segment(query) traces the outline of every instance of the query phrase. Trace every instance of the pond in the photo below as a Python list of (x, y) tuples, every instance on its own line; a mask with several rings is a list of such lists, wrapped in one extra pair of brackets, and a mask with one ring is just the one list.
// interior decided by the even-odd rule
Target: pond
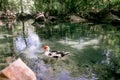
[[(21, 21), (15, 22), (11, 27), (13, 28), (8, 28), (7, 25), (1, 26), (0, 29), (0, 69), (2, 69), (16, 59), (16, 54), (18, 58), (21, 52), (26, 53), (30, 53), (26, 56), (33, 57), (39, 57), (41, 62), (40, 72), (37, 76), (38, 80), (89, 80), (99, 80), (97, 79), (103, 80), (108, 79), (109, 74), (106, 78), (105, 75), (109, 72), (105, 73), (103, 67), (114, 65), (113, 64), (112, 59), (113, 55), (114, 57), (119, 55), (120, 50), (120, 34), (119, 29), (118, 31), (116, 27), (106, 24), (102, 24), (84, 23), (83, 24), (77, 23), (70, 23), (70, 22), (47, 24), (49, 23), (43, 24), (39, 24), (35, 22), (33, 24), (33, 20), (30, 20), (26, 21)], [(46, 57), (43, 53), (43, 49), (42, 47), (46, 45), (50, 46), (50, 50), (65, 51), (70, 53), (62, 58), (57, 59)], [(32, 46), (28, 47), (30, 43), (30, 45), (35, 45), (34, 47)], [(36, 65), (30, 65), (30, 67), (33, 66), (33, 67)], [(46, 76), (50, 79), (45, 78)], [(25, 48), (27, 46), (27, 49)], [(24, 48), (26, 49), (25, 51)]]

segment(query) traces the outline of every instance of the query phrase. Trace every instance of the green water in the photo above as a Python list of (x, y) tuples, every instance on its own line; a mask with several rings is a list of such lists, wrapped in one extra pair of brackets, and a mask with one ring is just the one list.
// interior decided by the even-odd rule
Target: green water
[[(91, 77), (93, 72), (94, 73), (98, 75), (96, 76), (101, 80), (116, 80), (120, 77), (116, 76), (120, 74), (119, 69), (119, 65), (120, 65), (119, 61), (120, 53), (120, 33), (118, 29), (117, 31), (117, 28), (113, 26), (104, 24), (98, 24), (86, 23), (82, 24), (74, 23), (59, 23), (55, 24), (44, 24), (44, 27), (41, 28), (36, 26), (35, 27), (36, 32), (39, 36), (42, 44), (42, 46), (47, 45), (49, 45), (51, 49), (51, 50), (66, 51), (70, 52), (70, 54), (61, 59), (57, 60), (52, 60), (51, 62), (45, 63), (54, 67), (55, 71), (58, 72), (62, 70), (67, 70), (71, 72), (72, 76), (79, 76), (85, 74), (89, 76), (87, 77)], [(12, 30), (8, 30), (5, 28), (6, 26), (1, 27), (0, 32), (1, 30), (0, 39), (0, 60), (1, 66), (0, 64), (0, 69), (2, 69), (6, 66), (13, 61), (10, 59), (6, 60), (7, 58), (12, 57), (13, 57), (15, 53), (13, 44), (14, 44), (13, 40), (13, 36), (18, 34), (19, 33), (26, 33), (25, 30), (27, 27), (31, 26), (31, 23), (33, 22), (29, 22), (25, 21), (27, 22), (17, 22), (13, 28)], [(108, 64), (106, 60), (105, 51), (110, 51), (110, 63)], [(117, 75), (113, 75), (113, 74), (117, 74)], [(104, 61), (103, 63), (101, 62)]]
[[(46, 25), (46, 28), (41, 29), (43, 30), (38, 30), (37, 28), (37, 32), (41, 37), (41, 39), (44, 43), (44, 45), (49, 45), (52, 49), (53, 50), (59, 50), (68, 51), (71, 53), (66, 61), (66, 63), (68, 59), (68, 65), (67, 65), (72, 71), (74, 75), (79, 74), (88, 74), (90, 77), (89, 71), (87, 71), (85, 70), (90, 68), (88, 67), (93, 67), (92, 69), (93, 73), (94, 71), (98, 73), (98, 77), (100, 77), (100, 80), (109, 79), (116, 79), (119, 77), (117, 76), (112, 76), (114, 73), (113, 66), (115, 66), (115, 64), (119, 65), (119, 58), (118, 58), (120, 51), (120, 32), (114, 26), (102, 24), (84, 24), (66, 23), (58, 23), (60, 24), (50, 25)], [(110, 61), (112, 61), (108, 64), (105, 54), (106, 52), (107, 54), (106, 50), (110, 52)], [(115, 67), (114, 67), (115, 70), (120, 69)], [(109, 75), (108, 73), (111, 71), (111, 72)], [(105, 68), (105, 70), (103, 69), (101, 68)], [(114, 74), (118, 74), (120, 73), (116, 73)], [(101, 62), (104, 61), (104, 63)], [(69, 67), (70, 65), (71, 67), (71, 68)], [(109, 77), (110, 76), (112, 77)], [(114, 77), (116, 78), (113, 78)]]

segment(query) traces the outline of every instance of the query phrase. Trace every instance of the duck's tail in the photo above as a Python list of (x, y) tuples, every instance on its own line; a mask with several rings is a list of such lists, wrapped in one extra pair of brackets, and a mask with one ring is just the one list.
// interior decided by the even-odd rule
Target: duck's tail
[(67, 55), (71, 52), (64, 52), (64, 55)]

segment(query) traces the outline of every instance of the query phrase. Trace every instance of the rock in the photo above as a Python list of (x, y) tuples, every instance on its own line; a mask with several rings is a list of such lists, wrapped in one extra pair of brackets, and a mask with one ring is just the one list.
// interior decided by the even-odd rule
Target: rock
[(36, 77), (33, 71), (20, 59), (17, 60), (12, 63), (7, 67), (1, 71), (0, 72), (0, 80), (36, 80)]
[(44, 12), (38, 12), (32, 17), (34, 17), (36, 22), (45, 22), (46, 20), (44, 14)]
[(109, 13), (105, 18), (105, 19), (109, 20), (113, 20), (111, 21), (115, 20), (119, 20), (120, 22), (120, 18), (118, 16), (111, 13)]
[(35, 19), (42, 18), (46, 17), (44, 16), (44, 12), (37, 12), (34, 16)]
[(3, 26), (3, 23), (0, 19), (0, 26)]
[(87, 22), (87, 20), (78, 16), (74, 15), (71, 15), (70, 18), (71, 23), (72, 22), (78, 23), (81, 22), (79, 23), (86, 22)]

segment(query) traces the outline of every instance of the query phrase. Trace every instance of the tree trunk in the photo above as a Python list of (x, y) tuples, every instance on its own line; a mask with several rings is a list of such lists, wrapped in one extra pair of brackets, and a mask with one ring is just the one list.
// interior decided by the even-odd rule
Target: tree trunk
[(22, 2), (24, 1), (20, 0), (21, 12), (22, 13), (24, 13), (23, 8), (23, 3)]

